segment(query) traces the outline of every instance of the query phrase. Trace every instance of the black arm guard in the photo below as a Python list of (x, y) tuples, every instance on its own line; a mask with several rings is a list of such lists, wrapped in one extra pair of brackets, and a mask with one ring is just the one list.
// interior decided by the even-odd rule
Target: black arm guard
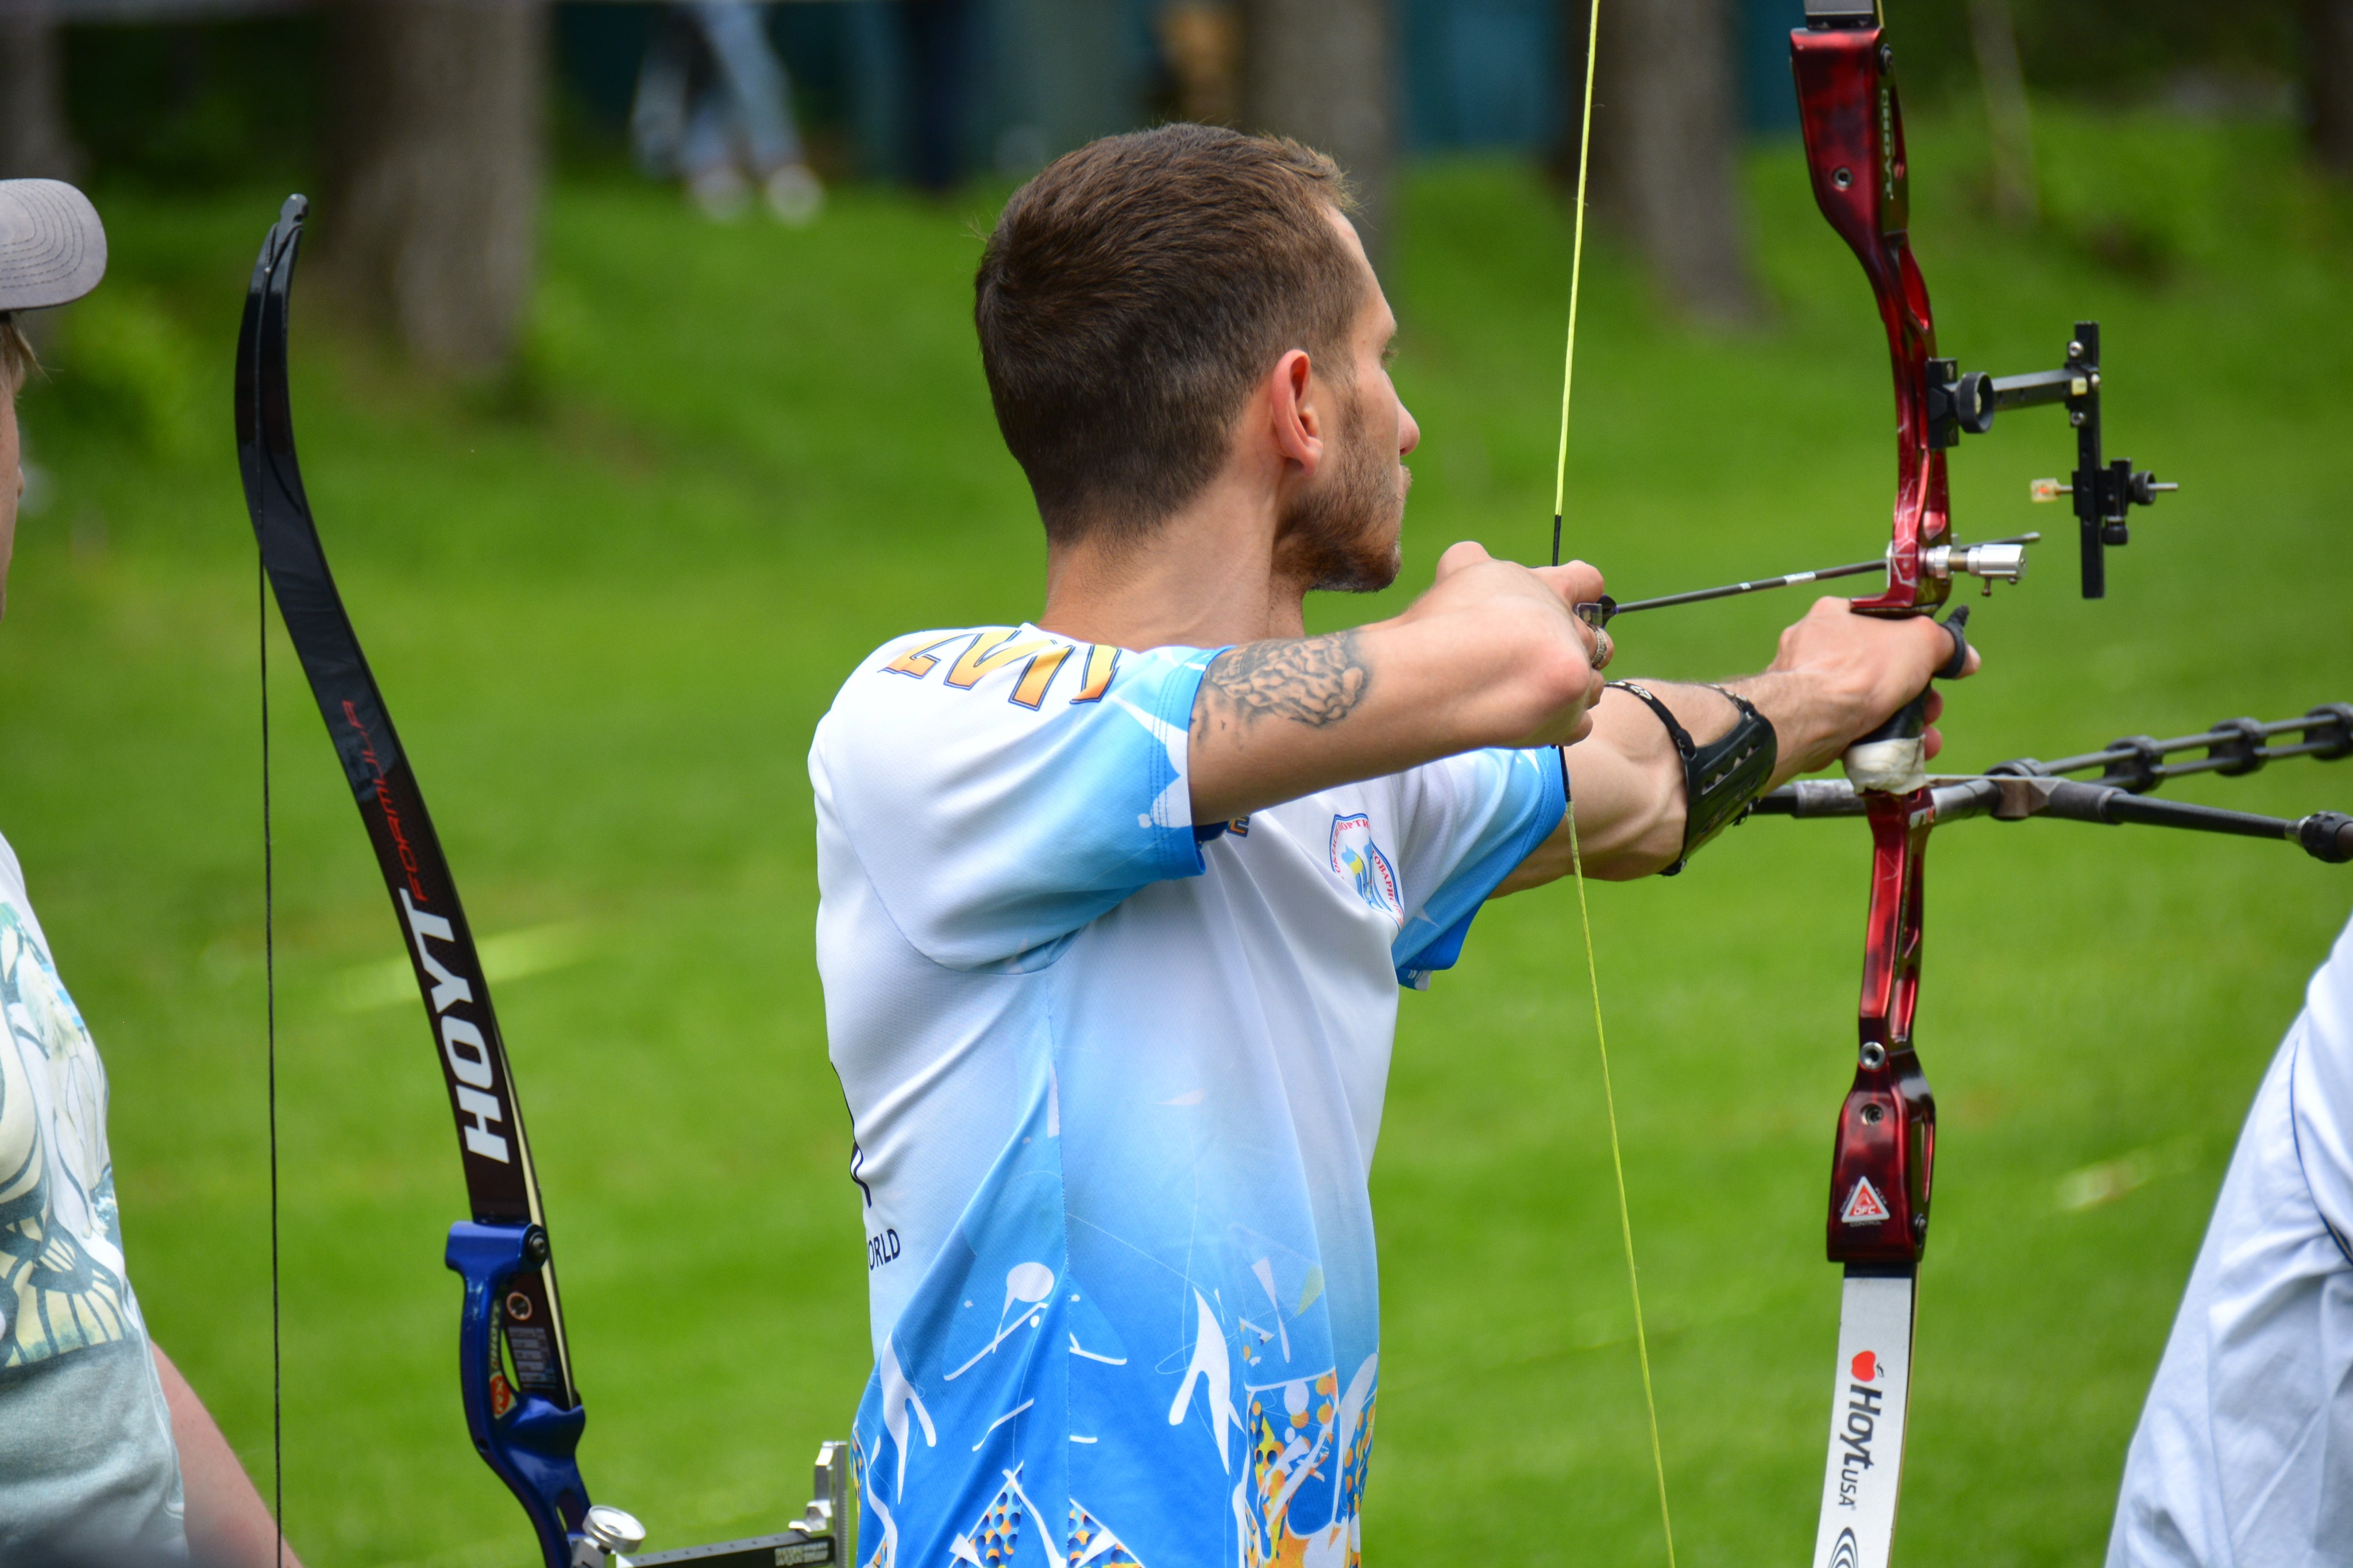
[(1744, 818), (1770, 779), (1778, 759), (1778, 736), (1769, 721), (1748, 700), (1718, 686), (1712, 688), (1736, 705), (1740, 716), (1727, 734), (1704, 747), (1698, 746), (1667, 705), (1645, 688), (1630, 681), (1610, 683), (1644, 702), (1662, 722), (1684, 766), (1687, 805), (1685, 836), (1681, 857), (1661, 875), (1678, 875), (1694, 854), (1725, 828)]

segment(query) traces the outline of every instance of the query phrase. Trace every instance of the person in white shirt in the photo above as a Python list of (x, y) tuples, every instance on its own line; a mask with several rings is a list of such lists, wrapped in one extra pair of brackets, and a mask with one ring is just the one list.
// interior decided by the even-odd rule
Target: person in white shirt
[(2108, 1568), (2269, 1568), (2269, 1564), (2353, 1565), (2353, 925), (2348, 925), (2307, 987), (2306, 1004), (2280, 1045), (2248, 1115), (2131, 1446), (2110, 1541)]
[[(0, 1562), (13, 1565), (197, 1563), (208, 1568), (268, 1568), (279, 1542), (271, 1516), (200, 1399), (149, 1334), (129, 1275), (107, 1132), (108, 1078), (90, 1034), (64, 984), (29, 899), (16, 851), (0, 838)], [(95, 288), (106, 266), (106, 238), (98, 215), (82, 193), (58, 181), (0, 180), (0, 611), (4, 611), (23, 477), (15, 399), (35, 362), (15, 312), (66, 303)], [(279, 1561), (300, 1568), (290, 1550)]]
[(1408, 456), (1420, 438), (1385, 368), (1395, 321), (1347, 217), (1345, 186), (1330, 160), (1290, 142), (1182, 124), (1095, 142), (1058, 161), (1012, 197), (986, 247), (976, 317), (1000, 429), (1030, 481), (1050, 542), (1045, 605), (1033, 623), (912, 631), (861, 661), (818, 726), (809, 759), (818, 821), (818, 951), (833, 1059), (853, 1117), (876, 1365), (853, 1429), (863, 1476), (860, 1562), (872, 1564), (1354, 1564), (1378, 1392), (1377, 1279), (1367, 1185), (1400, 993), (1452, 963), (1481, 902), (1569, 872), (1568, 775), (1588, 874), (1629, 879), (1673, 867), (1771, 782), (1828, 763), (1924, 689), (1954, 646), (1931, 622), (1869, 619), (1827, 599), (1788, 632), (1770, 670), (1728, 685), (1603, 690), (1607, 642), (1571, 614), (1603, 588), (1589, 565), (1528, 570), (1461, 542), (1443, 554), (1434, 586), (1401, 616), (1337, 634), (1304, 636), (1305, 593), (1383, 588), (1398, 575)]

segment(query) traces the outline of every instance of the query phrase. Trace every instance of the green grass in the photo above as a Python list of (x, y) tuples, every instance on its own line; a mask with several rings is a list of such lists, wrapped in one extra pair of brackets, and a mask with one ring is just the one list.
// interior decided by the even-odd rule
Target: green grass
[[(797, 1507), (815, 1444), (843, 1430), (866, 1372), (860, 1233), (809, 944), (816, 885), (803, 758), (811, 727), (856, 656), (906, 626), (1020, 617), (1037, 604), (1043, 552), (1021, 479), (996, 440), (966, 317), (980, 199), (949, 209), (849, 191), (811, 232), (703, 226), (659, 192), (586, 183), (554, 194), (528, 375), (496, 396), (422, 384), (336, 326), (324, 293), (298, 306), (297, 422), (326, 541), (482, 933), (531, 932), (550, 965), (501, 988), (592, 1416), (582, 1460), (597, 1495), (639, 1511), (667, 1546), (770, 1526)], [(23, 527), (0, 665), (0, 816), (114, 1079), (113, 1144), (135, 1277), (150, 1318), (268, 1488), (269, 1363), (254, 571), (228, 437), (227, 358), (245, 274), (279, 193), (227, 202), (111, 201), (115, 273), (65, 334), (25, 416), (54, 499)], [(2084, 1563), (2101, 1551), (2124, 1447), (2248, 1095), (2353, 895), (2353, 880), (2280, 847), (2073, 826), (1969, 825), (1938, 838), (1920, 1040), (1945, 1110), (1938, 1226), (1926, 1274), (1902, 1558), (1910, 1565)], [(1986, 673), (1952, 695), (1950, 757), (1974, 763), (2353, 697), (2353, 640), (2340, 584), (2348, 211), (2294, 175), (2285, 130), (2043, 116), (2051, 229), (2005, 235), (1971, 205), (1983, 154), (1964, 129), (1918, 126), (1915, 235), (1951, 354), (2001, 373), (2052, 365), (2078, 314), (2105, 325), (2111, 447), (2182, 481), (2113, 562), (2107, 602), (2080, 602), (2063, 539), (1979, 616)], [(1366, 1529), (1374, 1562), (1624, 1564), (1662, 1561), (1574, 900), (1561, 889), (1490, 910), (1459, 969), (1406, 1004), (1375, 1191), (1388, 1271), (1383, 1436)], [(1858, 826), (1759, 821), (1728, 836), (1677, 880), (1593, 889), (1594, 919), (1682, 1563), (1799, 1562), (1811, 1541), (1838, 1277), (1820, 1258), (1828, 1133), (1848, 1075), (1867, 846)], [(288, 1529), (314, 1564), (523, 1562), (522, 1522), (465, 1441), (453, 1377), (456, 1286), (438, 1260), (462, 1197), (443, 1100), (413, 1005), (358, 1005), (397, 941), (345, 793), (283, 641), (274, 643)], [(1857, 268), (1813, 212), (1792, 149), (1759, 153), (1749, 187), (1773, 323), (1729, 341), (1664, 325), (1630, 264), (1605, 250), (1589, 269), (1570, 481), (1570, 539), (1624, 597), (1858, 558), (1883, 544), (1891, 465), (1885, 358)], [(1406, 326), (1398, 380), (1422, 423), (1406, 584), (1459, 536), (1531, 560), (1546, 546), (1567, 242), (1558, 205), (1517, 168), (1465, 163), (1417, 174), (1392, 292)], [(2031, 411), (1955, 455), (1956, 510), (1971, 538), (2065, 521), (2024, 495), (2073, 452), (2057, 415)], [(1757, 668), (1799, 603), (1785, 595), (1625, 624), (1625, 670), (1689, 677)], [(2299, 763), (2174, 794), (2291, 814), (2353, 800), (2353, 775)], [(2063, 1209), (2068, 1173), (2119, 1159), (2148, 1178), (2110, 1204)], [(1385, 613), (1403, 592), (1314, 607), (1320, 625)]]

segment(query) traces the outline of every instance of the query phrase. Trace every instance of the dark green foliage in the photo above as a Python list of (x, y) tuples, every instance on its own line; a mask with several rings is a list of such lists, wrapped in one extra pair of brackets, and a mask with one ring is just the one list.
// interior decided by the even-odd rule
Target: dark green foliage
[[(2009, 0), (2024, 74), (2031, 89), (2065, 98), (2119, 103), (2174, 94), (2215, 110), (2275, 107), (2279, 91), (2301, 74), (2295, 5), (2292, 0), (2260, 0), (2221, 6), (2195, 0)], [(1969, 29), (1969, 0), (1886, 0), (1883, 12), (1900, 49), (1905, 86), (1917, 101), (1978, 91)]]
[(132, 182), (163, 192), (216, 191), (265, 175), (301, 182), (314, 178), (321, 127), (325, 22), (316, 16), (151, 26), (83, 26), (66, 30), (67, 115), (100, 183)]

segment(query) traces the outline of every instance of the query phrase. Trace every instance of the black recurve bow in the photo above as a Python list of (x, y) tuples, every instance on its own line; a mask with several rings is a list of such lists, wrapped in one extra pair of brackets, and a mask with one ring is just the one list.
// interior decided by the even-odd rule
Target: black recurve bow
[(240, 471), (263, 566), (372, 842), (435, 1037), (461, 1156), (471, 1218), (452, 1225), (444, 1260), (464, 1281), (459, 1363), (464, 1410), (474, 1446), (530, 1516), (546, 1568), (694, 1562), (698, 1568), (769, 1568), (841, 1562), (848, 1509), (846, 1451), (828, 1442), (817, 1460), (816, 1494), (798, 1527), (773, 1536), (631, 1557), (645, 1531), (622, 1510), (592, 1505), (575, 1458), (586, 1415), (573, 1377), (542, 1200), (509, 1065), (476, 942), (424, 799), (329, 568), (299, 471), (292, 430), (287, 359), (290, 289), (308, 202), (290, 196), (258, 258), (245, 305), (236, 367), (236, 417)]

